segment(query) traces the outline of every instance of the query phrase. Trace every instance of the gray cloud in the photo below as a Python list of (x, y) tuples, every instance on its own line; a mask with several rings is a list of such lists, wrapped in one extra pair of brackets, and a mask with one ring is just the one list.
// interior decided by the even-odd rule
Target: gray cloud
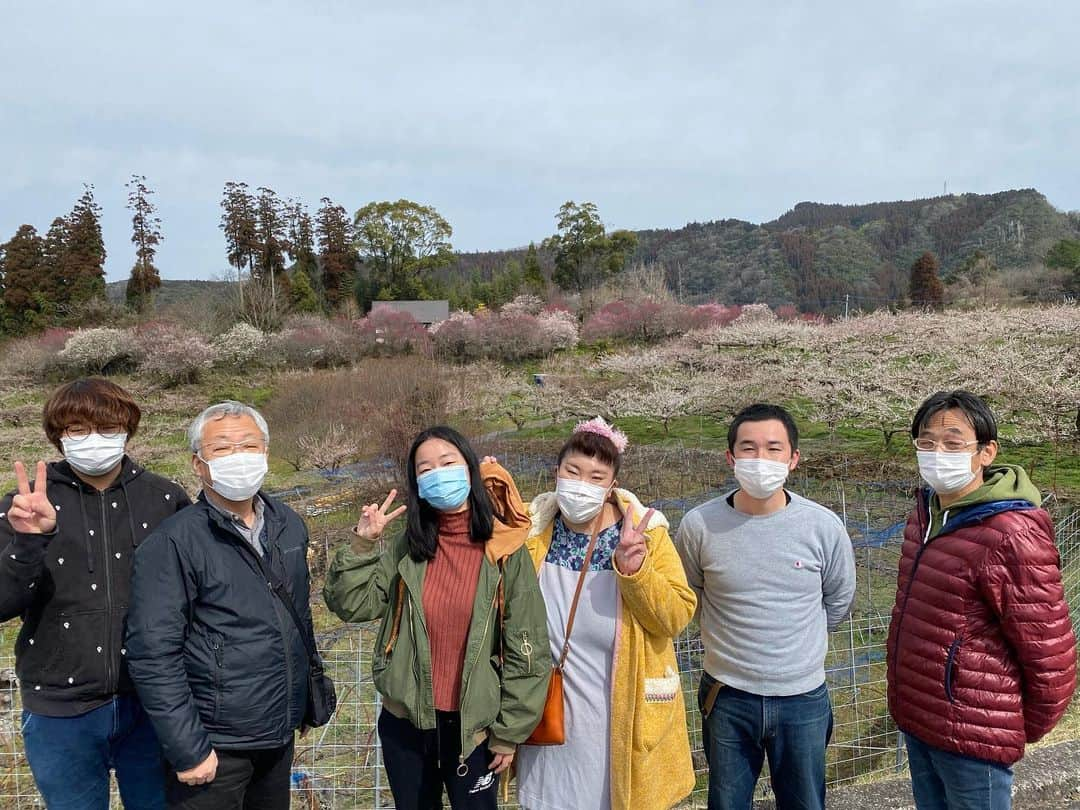
[(901, 6), (851, 2), (765, 2), (741, 9), (718, 3), (550, 3), (526, 8), (504, 3), (125, 3), (104, 1), (91, 7), (73, 3), (9, 4), (3, 15), (10, 36), (0, 59), (0, 155), (0, 240), (27, 221), (44, 230), (93, 181), (104, 210), (110, 279), (126, 277), (132, 258), (122, 182), (133, 172), (145, 173), (156, 190), (166, 237), (158, 262), (167, 278), (211, 277), (224, 269), (218, 202), (225, 180), (244, 180), (315, 204), (325, 194), (353, 210), (373, 199), (408, 197), (435, 205), (453, 224), (459, 249), (517, 246), (550, 233), (558, 205), (568, 198), (594, 200), (610, 225), (643, 229), (732, 216), (759, 221), (773, 218), (801, 199), (850, 202), (931, 196), (942, 190), (983, 192), (1034, 185), (1061, 208), (1080, 208), (1080, 166), (1073, 154), (1079, 135), (1080, 58), (1073, 42), (1080, 10), (1068, 3), (916, 2)]

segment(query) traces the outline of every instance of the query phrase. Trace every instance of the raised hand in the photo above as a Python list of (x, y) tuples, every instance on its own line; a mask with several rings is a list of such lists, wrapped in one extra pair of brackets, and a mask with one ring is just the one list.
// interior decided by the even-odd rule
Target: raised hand
[(614, 554), (615, 562), (619, 571), (624, 575), (630, 576), (637, 573), (645, 559), (647, 548), (645, 537), (646, 530), (655, 510), (650, 507), (638, 523), (634, 523), (632, 510), (628, 511), (624, 516), (619, 542)]
[(14, 466), (17, 482), (17, 491), (7, 512), (8, 521), (15, 532), (23, 534), (43, 534), (52, 532), (56, 525), (56, 511), (47, 497), (46, 490), (47, 475), (45, 461), (37, 462), (35, 479), (32, 490), (25, 466), (16, 460)]
[(357, 524), (352, 530), (357, 537), (368, 542), (377, 540), (382, 534), (387, 524), (402, 514), (406, 511), (406, 505), (402, 505), (388, 513), (387, 511), (391, 506), (397, 495), (397, 489), (392, 489), (381, 506), (374, 503), (362, 507), (361, 514)]

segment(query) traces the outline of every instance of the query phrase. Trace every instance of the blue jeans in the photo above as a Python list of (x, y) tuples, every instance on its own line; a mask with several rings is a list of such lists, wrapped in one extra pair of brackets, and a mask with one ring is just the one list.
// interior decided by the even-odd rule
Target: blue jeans
[(1009, 810), (1011, 804), (1012, 768), (1002, 765), (961, 755), (930, 746), (905, 732), (905, 738), (914, 799), (918, 810)]
[(158, 741), (149, 720), (135, 696), (121, 695), (113, 698), (109, 703), (82, 715), (71, 717), (52, 717), (23, 711), (22, 724), (25, 752), (36, 784), (49, 810), (107, 810), (109, 803), (109, 771), (114, 769), (125, 810), (165, 810), (164, 767)]
[(704, 701), (715, 680), (705, 672), (699, 688), (698, 703), (703, 712), (703, 747), (709, 766), (709, 810), (748, 810), (752, 807), (754, 790), (766, 756), (777, 810), (823, 810), (825, 798), (825, 750), (832, 733), (833, 717), (826, 684), (803, 694), (780, 697), (760, 696), (725, 686), (721, 688), (710, 712), (704, 716)]

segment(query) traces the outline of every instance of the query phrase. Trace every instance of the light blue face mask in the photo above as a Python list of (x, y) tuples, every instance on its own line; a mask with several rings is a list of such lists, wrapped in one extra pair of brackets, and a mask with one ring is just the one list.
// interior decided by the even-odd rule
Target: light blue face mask
[(464, 503), (470, 492), (470, 482), (468, 468), (462, 465), (454, 465), (432, 469), (418, 476), (417, 480), (419, 497), (425, 500), (437, 511), (446, 511), (456, 509)]

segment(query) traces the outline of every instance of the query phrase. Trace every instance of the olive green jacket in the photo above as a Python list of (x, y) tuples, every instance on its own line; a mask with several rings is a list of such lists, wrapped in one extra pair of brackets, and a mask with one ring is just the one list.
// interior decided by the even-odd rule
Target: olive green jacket
[[(513, 539), (497, 535), (487, 542), (479, 577), (467, 642), (460, 701), (462, 763), (486, 737), (493, 752), (510, 753), (530, 735), (543, 713), (551, 670), (551, 658), (546, 628), (546, 614), (533, 563), (520, 535)], [(419, 730), (436, 728), (429, 641), (422, 604), (423, 581), (428, 563), (411, 559), (403, 534), (387, 551), (356, 554), (348, 545), (337, 552), (326, 578), (324, 597), (329, 608), (344, 621), (359, 622), (382, 619), (373, 655), (373, 679), (388, 711), (407, 719)], [(398, 634), (390, 644), (398, 606), (399, 581), (405, 583)], [(500, 580), (502, 584), (502, 622), (499, 616)]]

